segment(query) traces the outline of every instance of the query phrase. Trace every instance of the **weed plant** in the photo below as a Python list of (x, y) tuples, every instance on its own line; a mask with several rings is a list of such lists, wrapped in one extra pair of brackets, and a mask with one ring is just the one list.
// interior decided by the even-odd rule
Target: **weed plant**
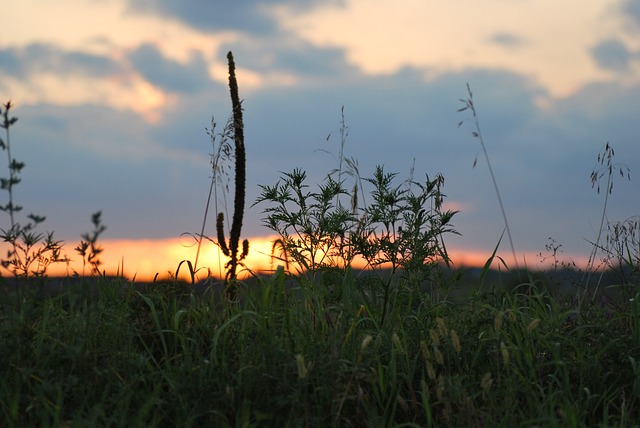
[(19, 175), (26, 164), (16, 160), (12, 155), (11, 151), (10, 128), (18, 121), (16, 117), (11, 116), (12, 103), (9, 101), (0, 106), (1, 121), (0, 125), (5, 131), (5, 139), (0, 138), (0, 148), (6, 152), (9, 177), (0, 179), (0, 188), (7, 191), (9, 201), (4, 205), (0, 209), (8, 214), (10, 219), (10, 227), (0, 229), (0, 238), (11, 246), (5, 257), (0, 260), (2, 267), (12, 273), (14, 277), (22, 279), (26, 285), (30, 276), (44, 277), (50, 264), (65, 261), (61, 254), (62, 242), (55, 239), (52, 231), (45, 234), (36, 231), (37, 226), (45, 221), (45, 217), (31, 213), (27, 216), (27, 223), (20, 223), (17, 218), (17, 214), (22, 210), (21, 206), (16, 204), (14, 198), (14, 187), (21, 182)]
[(246, 239), (240, 245), (240, 238), (244, 214), (246, 185), (246, 160), (244, 136), (244, 129), (242, 107), (238, 92), (238, 86), (235, 71), (235, 64), (232, 52), (227, 54), (229, 73), (229, 85), (233, 111), (233, 137), (235, 144), (235, 166), (234, 211), (228, 244), (224, 235), (224, 214), (220, 211), (217, 216), (216, 229), (219, 246), (224, 255), (228, 257), (229, 261), (226, 265), (226, 283), (228, 294), (231, 299), (235, 298), (237, 283), (237, 268), (248, 255), (249, 243)]
[(82, 238), (79, 244), (75, 249), (78, 254), (82, 257), (83, 264), (81, 276), (85, 276), (85, 270), (87, 264), (91, 266), (91, 273), (94, 274), (100, 275), (100, 266), (102, 263), (100, 258), (103, 248), (97, 244), (100, 235), (106, 230), (106, 226), (102, 222), (100, 210), (92, 215), (92, 219), (91, 220), (94, 227), (93, 232), (82, 234)]

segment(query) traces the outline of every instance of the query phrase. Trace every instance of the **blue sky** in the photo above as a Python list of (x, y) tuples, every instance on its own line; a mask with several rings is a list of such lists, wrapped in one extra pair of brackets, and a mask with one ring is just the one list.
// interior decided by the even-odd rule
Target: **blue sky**
[[(90, 228), (90, 214), (102, 209), (107, 239), (164, 239), (199, 230), (209, 187), (211, 143), (205, 131), (213, 115), (221, 128), (230, 113), (225, 53), (232, 49), (237, 63), (240, 95), (244, 100), (247, 155), (247, 206), (257, 198), (259, 184), (274, 184), (281, 172), (303, 167), (315, 183), (336, 166), (334, 159), (318, 149), (338, 152), (341, 107), (349, 130), (345, 153), (358, 159), (363, 175), (370, 175), (378, 163), (406, 178), (415, 159), (415, 176), (444, 174), (448, 207), (460, 210), (453, 222), (462, 236), (449, 239), (451, 249), (490, 254), (504, 228), (491, 178), (470, 122), (456, 126), (470, 115), (456, 112), (471, 85), (482, 130), (512, 230), (516, 250), (534, 267), (551, 236), (569, 257), (587, 257), (598, 227), (604, 196), (592, 189), (589, 177), (606, 142), (615, 149), (615, 160), (631, 169), (631, 181), (617, 177), (607, 212), (610, 221), (620, 221), (640, 213), (636, 174), (640, 166), (640, 6), (634, 1), (522, 0), (452, 1), (396, 0), (275, 1), (61, 0), (54, 4), (25, 0), (3, 11), (3, 35), (0, 39), (0, 101), (13, 100), (19, 121), (11, 133), (14, 157), (27, 163), (14, 195), (26, 211), (47, 215), (44, 227), (71, 243)], [(247, 210), (243, 236), (268, 236), (260, 221), (263, 205)]]

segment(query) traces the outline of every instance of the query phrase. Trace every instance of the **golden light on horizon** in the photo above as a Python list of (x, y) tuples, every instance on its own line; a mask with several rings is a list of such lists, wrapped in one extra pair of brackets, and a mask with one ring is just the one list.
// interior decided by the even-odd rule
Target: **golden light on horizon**
[[(105, 250), (100, 254), (101, 265), (99, 269), (109, 276), (121, 276), (138, 281), (152, 281), (156, 278), (163, 279), (173, 276), (183, 260), (188, 260), (194, 266), (198, 245), (194, 242), (188, 242), (183, 238), (168, 238), (170, 239), (120, 240), (103, 240), (97, 244)], [(198, 259), (196, 279), (206, 279), (208, 270), (213, 276), (217, 277), (224, 272), (224, 265), (227, 260), (219, 251), (218, 247), (210, 241), (203, 241)], [(256, 238), (250, 240), (251, 245), (249, 255), (245, 262), (253, 271), (260, 272), (270, 269), (269, 253), (271, 244), (268, 238)], [(67, 276), (75, 273), (82, 274), (83, 266), (82, 258), (72, 250), (77, 244), (68, 242), (63, 253), (72, 261), (67, 264), (61, 263), (50, 267), (47, 273), (51, 276)], [(189, 279), (189, 271), (186, 261), (180, 268), (179, 277), (183, 279)], [(87, 275), (91, 273), (91, 267), (86, 265), (83, 272)]]
[[(98, 243), (104, 250), (100, 257), (102, 264), (100, 268), (108, 276), (122, 276), (128, 279), (142, 282), (173, 277), (180, 263), (187, 260), (195, 264), (197, 244), (182, 238), (171, 239), (121, 240), (103, 240)], [(270, 259), (271, 249), (275, 236), (249, 238), (250, 250), (245, 263), (255, 274), (267, 274), (284, 262)], [(214, 243), (205, 240), (202, 245), (198, 259), (196, 280), (205, 280), (209, 274), (217, 278), (224, 276), (224, 266), (228, 259), (222, 254)], [(78, 243), (66, 243), (63, 254), (70, 258), (70, 263), (62, 263), (51, 265), (47, 271), (48, 276), (70, 276), (76, 274), (83, 275), (83, 260), (72, 250)], [(449, 254), (454, 268), (465, 267), (482, 268), (492, 252), (450, 249)], [(527, 267), (533, 270), (552, 268), (553, 259), (542, 260), (538, 253), (519, 254), (520, 267)], [(180, 267), (179, 278), (189, 281), (189, 270), (186, 262)], [(511, 268), (512, 260), (510, 252), (501, 250), (500, 255)], [(492, 268), (506, 270), (497, 257), (492, 264)], [(586, 258), (571, 258), (579, 266), (586, 265)], [(353, 265), (356, 269), (365, 267), (364, 262), (356, 260)], [(239, 269), (239, 278), (245, 278), (250, 274)], [(91, 266), (85, 266), (84, 275), (91, 275)], [(290, 267), (291, 271), (295, 273), (295, 267)]]

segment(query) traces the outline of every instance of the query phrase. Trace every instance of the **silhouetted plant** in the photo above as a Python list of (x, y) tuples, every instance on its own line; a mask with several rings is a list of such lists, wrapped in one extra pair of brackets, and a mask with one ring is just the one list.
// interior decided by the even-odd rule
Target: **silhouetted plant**
[(602, 212), (598, 232), (588, 263), (588, 269), (593, 268), (605, 222), (609, 196), (613, 190), (613, 180), (614, 172), (618, 172), (622, 178), (627, 177), (630, 181), (630, 171), (628, 167), (620, 164), (615, 164), (613, 160), (615, 153), (611, 145), (607, 142), (602, 153), (598, 153), (597, 160), (599, 166), (592, 170), (590, 177), (592, 188), (595, 188), (599, 195), (601, 189), (600, 185), (603, 178), (606, 177), (606, 185)]
[[(601, 247), (600, 242), (604, 227), (606, 216), (606, 211), (608, 206), (609, 196), (612, 192), (614, 183), (613, 181), (614, 173), (618, 173), (623, 178), (626, 176), (630, 181), (630, 170), (626, 165), (618, 164), (613, 162), (615, 153), (608, 141), (603, 151), (597, 155), (597, 166), (591, 171), (590, 178), (592, 188), (595, 188), (597, 193), (600, 194), (601, 186), (601, 182), (606, 176), (606, 185), (604, 193), (604, 198), (603, 207), (595, 243), (593, 243), (587, 266), (587, 277), (584, 284), (586, 288), (589, 284), (594, 265), (598, 251)], [(598, 286), (594, 292), (594, 298), (598, 288)]]
[(609, 268), (617, 273), (626, 292), (631, 296), (635, 294), (640, 286), (640, 216), (637, 215), (620, 222), (608, 223), (606, 241), (603, 250), (607, 255), (606, 263)]
[(90, 233), (85, 233), (81, 235), (82, 238), (75, 250), (82, 258), (83, 262), (82, 273), (83, 277), (85, 274), (85, 268), (88, 263), (91, 267), (92, 273), (99, 275), (100, 273), (100, 266), (102, 263), (99, 257), (103, 250), (103, 248), (98, 246), (97, 243), (99, 236), (106, 230), (106, 226), (102, 224), (101, 215), (101, 211), (94, 213), (91, 220), (94, 227), (93, 231)]
[(33, 214), (27, 215), (28, 222), (23, 225), (16, 220), (16, 214), (22, 210), (21, 206), (15, 204), (13, 190), (14, 186), (20, 182), (19, 174), (26, 164), (13, 158), (11, 152), (10, 129), (19, 119), (9, 116), (12, 105), (10, 100), (0, 107), (0, 113), (2, 117), (1, 128), (5, 129), (5, 139), (0, 139), (0, 148), (6, 151), (8, 163), (9, 177), (0, 179), (1, 189), (7, 191), (9, 198), (7, 204), (0, 206), (0, 210), (7, 212), (10, 218), (10, 229), (0, 229), (0, 238), (11, 245), (6, 257), (0, 262), (4, 268), (9, 270), (16, 276), (28, 280), (29, 275), (44, 276), (48, 267), (52, 263), (67, 261), (60, 253), (62, 246), (61, 242), (54, 239), (52, 231), (45, 234), (35, 232), (36, 226), (45, 221), (45, 217)]
[[(442, 210), (444, 178), (439, 174), (433, 181), (427, 176), (425, 184), (418, 183), (410, 179), (404, 182), (408, 186), (393, 183), (397, 174), (384, 172), (383, 166), (378, 166), (372, 178), (361, 178), (355, 158), (345, 158), (344, 149), (346, 130), (343, 111), (341, 125), (341, 140), (338, 167), (329, 173), (316, 192), (309, 189), (306, 172), (298, 168), (289, 173), (282, 173), (279, 181), (274, 185), (260, 185), (261, 193), (254, 204), (271, 202), (264, 210), (263, 224), (280, 235), (273, 247), (281, 247), (287, 261), (291, 259), (308, 279), (308, 284), (317, 284), (317, 272), (337, 269), (346, 275), (354, 259), (359, 256), (364, 258), (369, 268), (376, 272), (382, 292), (381, 323), (384, 322), (392, 286), (401, 271), (405, 279), (402, 283), (417, 287), (429, 276), (438, 261), (450, 262), (442, 238), (443, 233), (456, 232), (449, 224), (455, 212)], [(373, 186), (370, 205), (359, 206), (357, 194), (361, 192), (365, 201), (363, 182)], [(343, 187), (342, 173), (344, 172), (356, 179), (351, 193)], [(377, 305), (376, 289), (366, 305)], [(339, 199), (343, 195), (350, 200), (350, 206), (345, 207)], [(385, 278), (380, 269), (391, 268), (391, 275)], [(348, 167), (343, 172), (344, 162)]]
[[(470, 110), (472, 114), (475, 130), (471, 132), (473, 137), (478, 139), (485, 157), (497, 197), (511, 249), (516, 269), (518, 269), (519, 265), (507, 217), (497, 183), (484, 141), (480, 128), (479, 120), (473, 99), (473, 94), (470, 87), (467, 83), (468, 98), (459, 100), (465, 105), (457, 111), (462, 112)], [(472, 166), (475, 167), (477, 163), (477, 155)], [(465, 122), (461, 120), (458, 124), (459, 127)]]
[(238, 87), (235, 72), (235, 65), (232, 52), (227, 55), (229, 70), (229, 85), (233, 111), (233, 134), (235, 145), (235, 188), (233, 220), (228, 245), (225, 239), (224, 232), (224, 213), (218, 213), (216, 227), (218, 243), (224, 255), (230, 259), (226, 266), (226, 274), (227, 288), (230, 297), (234, 297), (237, 278), (237, 267), (248, 254), (249, 248), (249, 242), (245, 239), (242, 243), (242, 252), (239, 254), (240, 238), (244, 212), (246, 185), (246, 158), (244, 138), (244, 130), (242, 108), (238, 93)]
[(327, 175), (326, 182), (318, 186), (318, 191), (314, 192), (308, 190), (306, 171), (297, 168), (289, 173), (283, 173), (281, 178), (274, 186), (260, 185), (261, 193), (253, 205), (263, 202), (270, 202), (274, 204), (264, 209), (266, 216), (263, 220), (263, 224), (280, 235), (279, 244), (289, 258), (296, 263), (303, 273), (313, 277), (320, 268), (337, 267), (343, 268), (350, 264), (354, 254), (349, 255), (341, 246), (357, 224), (357, 216), (337, 203), (339, 194), (348, 194), (336, 180)]
[[(198, 244), (195, 261), (192, 267), (194, 271), (198, 270), (198, 263), (201, 246), (203, 239), (207, 239), (216, 242), (205, 235), (206, 224), (212, 196), (214, 200), (214, 210), (219, 213), (218, 198), (218, 189), (221, 189), (223, 208), (226, 213), (227, 207), (227, 203), (226, 196), (229, 190), (229, 175), (231, 167), (230, 164), (234, 157), (233, 150), (229, 141), (233, 139), (233, 114), (228, 119), (223, 131), (219, 133), (216, 132), (216, 123), (213, 117), (211, 121), (211, 129), (204, 129), (209, 136), (212, 144), (213, 150), (211, 154), (212, 175), (201, 230), (199, 235), (195, 237)], [(220, 277), (221, 275), (222, 263), (218, 252), (218, 264), (220, 267)]]
[(404, 283), (410, 287), (419, 287), (424, 280), (428, 279), (434, 267), (439, 261), (450, 262), (442, 236), (446, 233), (458, 233), (451, 227), (450, 222), (456, 211), (443, 211), (442, 207), (444, 195), (441, 190), (444, 183), (444, 176), (438, 175), (432, 180), (427, 176), (424, 184), (409, 180), (407, 188), (394, 184), (396, 173), (385, 173), (383, 166), (377, 166), (373, 177), (364, 179), (373, 185), (371, 205), (365, 209), (358, 232), (354, 237), (355, 245), (358, 251), (374, 269), (380, 266), (389, 267), (391, 272), (387, 280), (383, 281), (384, 289), (381, 323), (385, 318), (392, 284), (397, 280), (398, 273), (402, 274)]

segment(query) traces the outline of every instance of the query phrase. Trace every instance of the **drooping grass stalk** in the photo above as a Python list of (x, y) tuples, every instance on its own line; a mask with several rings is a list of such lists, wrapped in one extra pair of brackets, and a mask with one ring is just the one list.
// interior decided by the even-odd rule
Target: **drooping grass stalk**
[(204, 234), (206, 226), (206, 222), (208, 214), (211, 198), (214, 190), (215, 180), (215, 173), (211, 180), (210, 187), (207, 200), (202, 224), (201, 231), (197, 239), (198, 244), (194, 264), (194, 271), (197, 267), (202, 241), (204, 237)]
[[(202, 241), (205, 237), (205, 229), (212, 196), (214, 197), (215, 212), (218, 212), (218, 195), (217, 191), (219, 185), (222, 192), (225, 212), (227, 207), (226, 198), (228, 187), (228, 180), (227, 161), (230, 161), (232, 157), (232, 150), (228, 141), (232, 138), (233, 124), (233, 115), (228, 120), (223, 132), (218, 134), (216, 132), (216, 121), (212, 118), (211, 124), (211, 129), (205, 129), (210, 138), (213, 148), (213, 152), (211, 155), (212, 175), (200, 234), (197, 238), (198, 245), (193, 269), (197, 271), (197, 268)], [(221, 277), (222, 263), (220, 257), (220, 253), (218, 253), (218, 264), (220, 268), (219, 273)], [(227, 180), (226, 183), (222, 180), (225, 176)], [(219, 137), (219, 144), (217, 141)]]
[[(342, 183), (342, 178), (344, 158), (344, 147), (346, 142), (346, 138), (348, 135), (348, 129), (346, 125), (344, 113), (344, 106), (342, 106), (341, 111), (340, 134), (340, 147), (338, 169), (338, 183)], [(337, 200), (336, 204), (339, 204), (339, 200)], [(357, 198), (357, 191), (355, 194)]]
[[(606, 142), (604, 151), (598, 154), (597, 161), (601, 168), (594, 168), (590, 176), (592, 188), (596, 188), (597, 193), (600, 194), (600, 182), (603, 177), (607, 177), (603, 207), (596, 239), (589, 257), (587, 267), (587, 278), (585, 284), (585, 289), (588, 286), (598, 250), (606, 216), (606, 212), (608, 204), (608, 199), (613, 189), (613, 178), (614, 168), (624, 178), (626, 176), (630, 180), (630, 171), (628, 167), (620, 164), (614, 164), (613, 160), (615, 153), (609, 142)], [(594, 294), (594, 298), (598, 288), (597, 286)]]
[[(459, 99), (466, 105), (458, 110), (459, 113), (470, 109), (472, 113), (475, 129), (472, 133), (472, 136), (478, 139), (481, 145), (488, 167), (494, 188), (496, 193), (503, 218), (515, 265), (516, 269), (519, 269), (519, 265), (507, 217), (502, 200), (500, 192), (498, 188), (497, 181), (494, 174), (486, 148), (480, 127), (476, 109), (473, 100), (473, 95), (469, 85), (467, 82), (467, 87), (469, 98), (467, 99)], [(477, 157), (473, 164), (474, 168), (477, 162)], [(458, 126), (461, 126), (463, 122), (459, 122)]]

